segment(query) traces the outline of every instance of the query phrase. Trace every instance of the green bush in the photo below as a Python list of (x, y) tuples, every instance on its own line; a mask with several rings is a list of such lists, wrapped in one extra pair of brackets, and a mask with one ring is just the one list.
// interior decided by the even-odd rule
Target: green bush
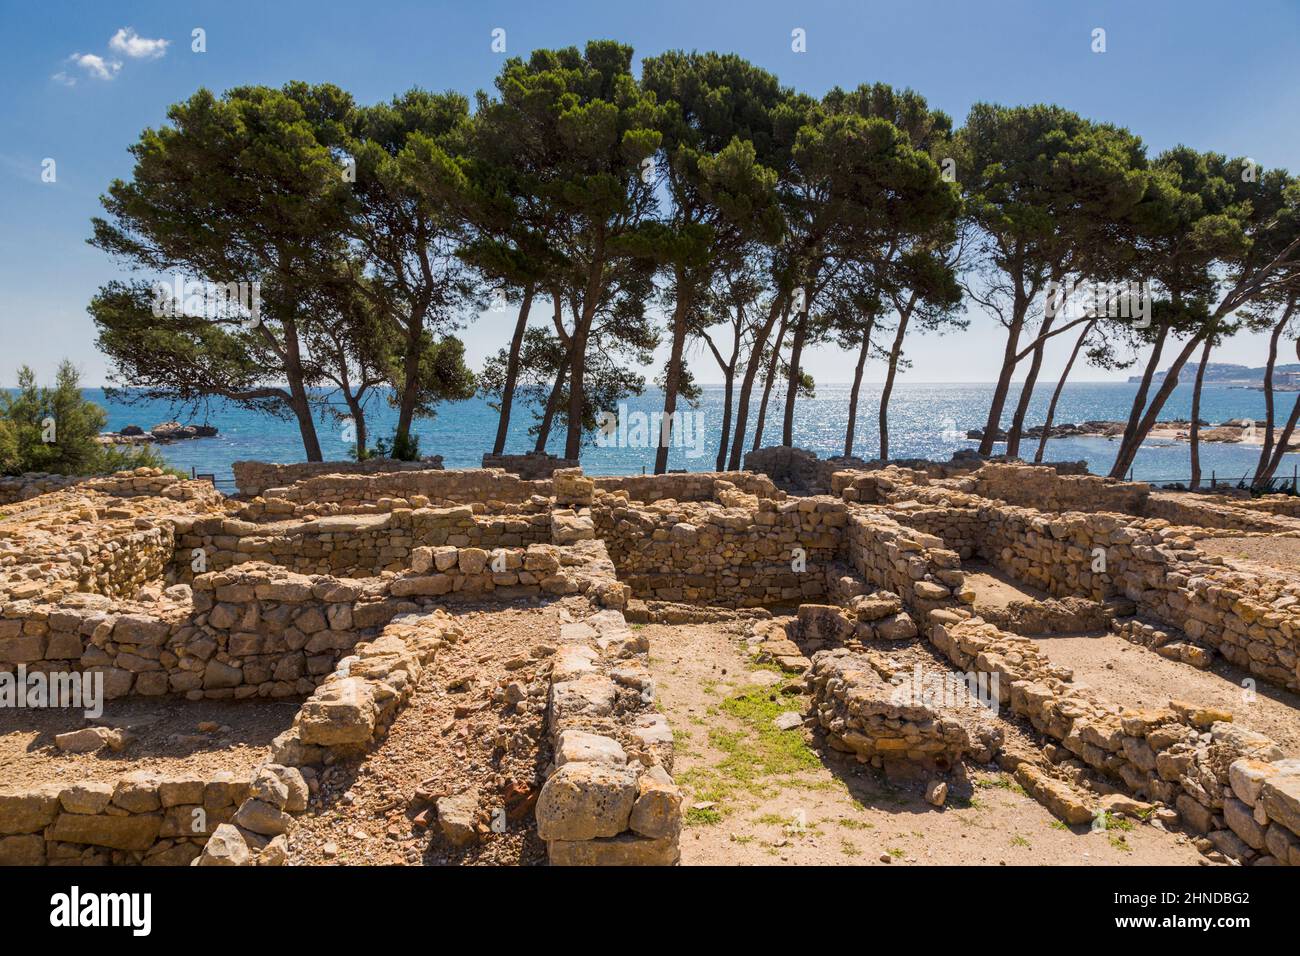
[(156, 450), (146, 447), (100, 445), (95, 439), (107, 423), (105, 409), (82, 397), (77, 369), (66, 360), (59, 365), (54, 388), (37, 386), (34, 372), (25, 365), (19, 370), (16, 394), (0, 393), (0, 472), (11, 475), (33, 472), (46, 472), (71, 476), (96, 474), (138, 467), (164, 467), (164, 462)]

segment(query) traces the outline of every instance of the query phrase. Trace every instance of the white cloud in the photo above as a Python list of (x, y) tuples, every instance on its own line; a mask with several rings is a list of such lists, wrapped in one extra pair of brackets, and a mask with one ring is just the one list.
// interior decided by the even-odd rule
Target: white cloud
[(52, 75), (52, 79), (62, 85), (71, 87), (76, 85), (76, 78), (68, 74), (64, 71), (60, 71)]
[(109, 46), (113, 51), (134, 59), (156, 59), (164, 56), (170, 41), (163, 39), (150, 39), (139, 36), (133, 27), (123, 27), (118, 30), (109, 41)]
[(111, 80), (121, 69), (121, 63), (113, 60), (106, 60), (98, 55), (74, 53), (69, 59), (93, 77), (102, 80)]

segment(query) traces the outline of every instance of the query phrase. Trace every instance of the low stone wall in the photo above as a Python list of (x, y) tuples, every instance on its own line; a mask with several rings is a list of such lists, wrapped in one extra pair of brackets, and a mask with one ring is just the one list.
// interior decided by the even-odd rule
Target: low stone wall
[(137, 469), (96, 476), (67, 476), (44, 473), (27, 473), (16, 476), (0, 476), (0, 505), (12, 504), (50, 493), (72, 489), (118, 497), (161, 496), (176, 500), (188, 500), (198, 497), (220, 497), (210, 483), (190, 481), (154, 468), (141, 467)]
[(990, 462), (982, 466), (974, 475), (974, 492), (982, 497), (1001, 500), (1014, 505), (1026, 505), (1049, 511), (1102, 511), (1140, 515), (1150, 493), (1150, 486), (1140, 482), (1126, 482), (1090, 475), (1061, 475), (1052, 467)]
[(304, 462), (289, 464), (282, 464), (253, 461), (236, 461), (231, 466), (239, 494), (252, 497), (261, 494), (269, 488), (289, 485), (322, 475), (356, 474), (365, 475), (399, 472), (437, 470), (442, 470), (442, 456), (432, 456), (423, 460), (411, 462), (377, 458), (364, 461)]
[(536, 803), (537, 833), (546, 842), (551, 865), (672, 865), (678, 861), (682, 814), (682, 791), (672, 782), (673, 738), (665, 718), (654, 709), (654, 685), (647, 666), (648, 642), (630, 629), (619, 611), (605, 610), (563, 626), (551, 676), (549, 730), (554, 746), (554, 760)]
[(1249, 500), (1224, 499), (1218, 496), (1171, 492), (1154, 493), (1146, 503), (1142, 514), (1149, 517), (1164, 519), (1176, 525), (1235, 530), (1251, 532), (1270, 532), (1300, 534), (1300, 520), (1283, 512), (1271, 514), (1262, 509), (1253, 510), (1248, 506)]
[(784, 491), (798, 494), (811, 494), (826, 493), (830, 491), (830, 473), (813, 452), (790, 446), (771, 446), (746, 453), (744, 460), (744, 470), (765, 475)]
[(944, 770), (967, 756), (979, 763), (988, 763), (1000, 747), (1004, 736), (991, 710), (980, 703), (954, 675), (937, 669), (929, 676), (942, 683), (942, 692), (929, 697), (912, 685), (912, 678), (894, 679), (888, 666), (878, 666), (872, 656), (840, 648), (815, 652), (805, 682), (812, 701), (812, 712), (832, 748), (857, 755), (858, 760), (879, 765), (902, 760)]
[[(1067, 597), (1059, 599), (1011, 601), (1004, 605), (986, 606), (977, 599), (971, 607), (975, 614), (1004, 630), (1023, 635), (1067, 634), (1107, 630), (1116, 617), (1116, 602), (1100, 602), (1083, 598)], [(1131, 611), (1132, 602), (1120, 602)]]
[[(92, 482), (32, 499), (30, 505), (11, 515), (0, 514), (0, 604), (7, 600), (52, 599), (76, 591), (130, 598), (145, 582), (160, 580), (174, 544), (173, 515), (219, 514), (224, 498), (207, 482), (183, 481), (145, 468), (147, 475), (127, 473), (100, 481), (112, 494), (89, 487)], [(162, 493), (136, 492), (138, 484), (162, 483)]]
[[(1225, 855), (1253, 862), (1268, 843), (1267, 829), (1280, 827), (1272, 842), (1288, 848), (1296, 843), (1300, 812), (1300, 774), (1289, 775), (1291, 761), (1260, 772), (1274, 780), (1275, 796), (1250, 805), (1263, 807), (1263, 819), (1250, 815), (1257, 832), (1226, 801), (1233, 795), (1229, 769), (1240, 761), (1270, 764), (1280, 761), (1283, 753), (1268, 737), (1232, 724), (1230, 713), (1174, 701), (1142, 710), (1123, 710), (1097, 696), (1092, 690), (1070, 684), (1067, 673), (1051, 665), (1031, 640), (1004, 632), (984, 621), (951, 613), (936, 615), (930, 641), (960, 669), (978, 668), (998, 674), (999, 694), (1014, 714), (1026, 717), (1040, 733), (1061, 742), (1065, 749), (1092, 770), (1122, 782), (1131, 792), (1176, 808), (1185, 825), (1207, 836), (1211, 844)], [(1016, 777), (1030, 791), (1052, 785), (1032, 768), (1017, 768)], [(1084, 808), (1070, 823), (1087, 823), (1094, 811)]]
[(1199, 669), (1206, 669), (1213, 663), (1214, 653), (1212, 649), (1187, 640), (1181, 632), (1163, 625), (1152, 624), (1134, 617), (1116, 624), (1112, 631), (1132, 643), (1149, 648), (1165, 658), (1182, 662)]
[(631, 501), (653, 503), (669, 499), (677, 501), (717, 501), (720, 492), (733, 489), (758, 498), (784, 500), (785, 495), (767, 476), (743, 472), (705, 472), (634, 476), (597, 476), (592, 478), (596, 491), (610, 493), (624, 492)]
[(524, 547), (551, 541), (551, 516), (548, 510), (513, 516), (478, 516), (467, 505), (448, 508), (401, 508), (365, 515), (340, 515), (308, 521), (261, 524), (217, 516), (175, 522), (177, 530), (174, 573), (182, 582), (193, 576), (195, 565), (218, 571), (247, 562), (264, 562), (304, 573), (368, 576), (386, 571), (400, 571), (409, 566), (413, 549), (423, 546), (477, 547), (487, 549)]
[(227, 771), (165, 779), (141, 770), (113, 782), (80, 782), (63, 787), (49, 786), (0, 792), (0, 865), (186, 865), (199, 856), (212, 833), (235, 817), (237, 807), (249, 795), (252, 779)]
[(621, 496), (600, 495), (592, 509), (596, 536), (604, 540), (620, 574), (638, 598), (667, 601), (709, 603), (737, 607), (755, 606), (816, 598), (825, 594), (824, 566), (836, 559), (842, 547), (847, 510), (843, 503), (829, 498), (782, 501), (751, 499), (752, 507), (727, 507), (713, 503), (680, 502), (645, 505), (631, 503)]
[(263, 497), (289, 503), (294, 506), (338, 505), (347, 508), (399, 499), (405, 500), (409, 505), (445, 507), (477, 503), (491, 507), (501, 504), (517, 504), (531, 501), (534, 497), (549, 498), (553, 495), (553, 479), (530, 481), (500, 470), (427, 470), (421, 469), (375, 474), (330, 474), (304, 479), (288, 487), (268, 486), (261, 492)]
[(924, 627), (934, 610), (965, 605), (974, 600), (974, 592), (966, 586), (957, 552), (947, 549), (941, 539), (902, 525), (880, 514), (865, 511), (851, 515), (848, 522), (847, 557), (851, 565), (868, 584), (898, 594)]
[(98, 595), (72, 594), (55, 605), (28, 601), (0, 605), (0, 668), (66, 672), (103, 672), (105, 698), (183, 694), (192, 699), (302, 696), (310, 693), (346, 652), (394, 618), (437, 602), (583, 594), (598, 607), (623, 608), (629, 597), (600, 541), (583, 541), (566, 548), (535, 544), (526, 549), (415, 548), (410, 573), (365, 579), (300, 574), (255, 562), (194, 577), (191, 587), (176, 585), (152, 603), (122, 602)]
[(1300, 518), (1300, 495), (1288, 494), (1262, 495), (1258, 498), (1244, 497), (1232, 497), (1225, 501), (1235, 507), (1253, 511), (1257, 511), (1294, 518)]
[(555, 470), (580, 467), (579, 460), (562, 458), (544, 453), (530, 452), (516, 455), (484, 453), (481, 466), (485, 469), (499, 469), (518, 476), (526, 480), (549, 479)]
[(299, 767), (333, 762), (366, 751), (382, 738), (413, 693), (425, 668), (442, 646), (463, 639), (463, 628), (445, 611), (438, 609), (431, 612), (404, 614), (390, 621), (379, 636), (356, 644), (302, 704), (291, 726), (271, 743), (271, 758), (282, 765)]

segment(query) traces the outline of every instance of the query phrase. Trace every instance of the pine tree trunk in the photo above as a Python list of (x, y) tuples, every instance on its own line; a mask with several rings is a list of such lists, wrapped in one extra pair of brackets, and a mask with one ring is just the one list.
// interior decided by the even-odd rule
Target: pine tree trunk
[(1205, 371), (1212, 348), (1213, 337), (1211, 336), (1206, 339), (1196, 374), (1191, 406), (1190, 443), (1190, 459), (1191, 469), (1190, 488), (1194, 491), (1199, 489), (1201, 480), (1201, 471), (1199, 454), (1200, 424), (1200, 404)]
[(778, 317), (788, 313), (789, 293), (784, 293), (775, 298), (769, 308), (768, 316), (760, 333), (755, 339), (750, 359), (746, 364), (746, 368), (737, 405), (735, 425), (732, 438), (732, 445), (727, 466), (729, 470), (739, 470), (746, 430), (748, 411), (753, 385), (757, 375), (766, 342)]
[(1084, 325), (1082, 332), (1076, 342), (1054, 390), (1047, 412), (1046, 418), (1034, 459), (1035, 464), (1041, 463), (1054, 421), (1056, 409), (1065, 384), (1083, 344), (1096, 323), (1096, 319)]
[(783, 418), (782, 445), (793, 448), (793, 418), (801, 377), (800, 364), (809, 318), (808, 312), (803, 312), (796, 326), (789, 366), (788, 381)]
[[(888, 408), (907, 327), (910, 320), (911, 304), (908, 308), (899, 312), (899, 323), (891, 349), (886, 377), (882, 390), (879, 411), (879, 435), (880, 441), (879, 456), (882, 461), (889, 461), (889, 443)], [(912, 302), (916, 302), (914, 296)]]
[[(1006, 452), (1007, 458), (1018, 458), (1025, 419), (1043, 360), (1046, 342), (1040, 340), (1033, 350), (1031, 364), (1022, 387), (1018, 402), (1008, 434)], [(1045, 314), (1039, 330), (1039, 337), (1048, 333), (1053, 323), (1054, 316)]]
[(869, 353), (871, 336), (874, 320), (874, 315), (868, 322), (863, 337), (859, 355), (856, 365), (853, 383), (850, 395), (849, 410), (844, 449), (844, 457), (849, 458), (853, 457), (853, 449), (860, 389), (864, 373), (865, 364)]
[(553, 386), (550, 392), (535, 444), (534, 452), (541, 454), (545, 452), (555, 415), (558, 410), (568, 367), (567, 356), (558, 366)]
[(763, 394), (760, 406), (759, 416), (757, 420), (752, 450), (756, 450), (761, 447), (767, 411), (772, 388), (779, 371), (779, 365), (780, 355), (786, 329), (784, 317), (775, 342), (775, 347), (769, 358), (768, 369), (765, 378)]
[(1002, 366), (991, 402), (986, 424), (978, 451), (981, 456), (991, 456), (997, 432), (1000, 427), (1001, 417), (1017, 362), (1016, 358), (1019, 340), (1028, 306), (1027, 298), (1017, 291), (1013, 307), (1012, 323), (1009, 328)]
[(530, 282), (525, 287), (523, 297), (511, 342), (501, 400), (499, 422), (493, 449), (493, 455), (502, 455), (505, 449), (520, 361), (520, 354), (534, 294), (534, 285)]
[(684, 268), (677, 267), (675, 277), (677, 296), (673, 319), (673, 336), (669, 362), (665, 379), (664, 416), (656, 450), (654, 474), (666, 474), (671, 440), (671, 432), (674, 421), (681, 376), (682, 357), (686, 335), (686, 319), (690, 305), (685, 288)]

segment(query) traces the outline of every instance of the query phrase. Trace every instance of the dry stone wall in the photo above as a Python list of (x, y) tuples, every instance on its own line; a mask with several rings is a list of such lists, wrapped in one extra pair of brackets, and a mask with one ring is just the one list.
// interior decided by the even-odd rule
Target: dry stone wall
[(1300, 534), (1300, 518), (1280, 509), (1272, 515), (1264, 509), (1251, 509), (1249, 500), (1224, 500), (1217, 496), (1197, 495), (1186, 493), (1166, 492), (1152, 495), (1146, 504), (1142, 513), (1150, 517), (1163, 519), (1177, 525), (1234, 530), (1238, 531)]
[(863, 762), (885, 763), (904, 760), (924, 766), (946, 768), (966, 757), (981, 763), (988, 763), (1001, 745), (1004, 735), (991, 710), (980, 703), (965, 684), (947, 680), (947, 673), (933, 675), (946, 682), (942, 692), (929, 699), (913, 690), (906, 677), (897, 677), (869, 654), (839, 648), (815, 652), (805, 679), (817, 723), (826, 731), (829, 744), (835, 749), (854, 754)]
[(648, 641), (629, 628), (619, 610), (606, 609), (563, 625), (552, 671), (549, 704), (549, 728), (555, 755), (536, 805), (537, 833), (547, 844), (551, 865), (671, 865), (679, 861), (683, 795), (672, 779), (673, 737), (665, 718), (654, 708), (654, 683), (647, 666)]
[(826, 497), (782, 501), (749, 497), (745, 507), (729, 507), (714, 503), (665, 501), (650, 505), (629, 502), (623, 496), (601, 495), (592, 509), (595, 534), (606, 542), (621, 577), (639, 598), (665, 601), (710, 603), (737, 607), (756, 606), (817, 598), (825, 593), (824, 567), (838, 557), (848, 516), (844, 503)]
[(252, 461), (236, 461), (231, 465), (238, 493), (250, 497), (262, 494), (268, 488), (287, 486), (322, 475), (356, 474), (365, 475), (396, 472), (442, 470), (442, 456), (433, 456), (419, 461), (410, 462), (387, 459), (369, 459), (365, 461), (304, 462), (291, 464), (281, 464)]
[(265, 562), (305, 573), (366, 576), (409, 567), (413, 549), (423, 546), (475, 547), (488, 549), (524, 547), (551, 541), (551, 514), (546, 512), (501, 516), (476, 515), (468, 505), (445, 508), (399, 508), (366, 515), (338, 515), (307, 521), (258, 524), (235, 518), (216, 516), (178, 521), (174, 573), (179, 581), (191, 578), (196, 565), (219, 571), (246, 562)]
[(529, 452), (524, 454), (514, 455), (484, 453), (481, 466), (485, 469), (500, 469), (528, 480), (549, 479), (555, 470), (580, 467), (578, 460), (562, 458), (544, 453)]
[(1026, 505), (1046, 511), (1103, 511), (1140, 514), (1150, 494), (1150, 486), (1141, 482), (1126, 482), (1090, 475), (1062, 475), (1051, 467), (991, 462), (982, 466), (974, 475), (974, 493), (986, 498), (1001, 500), (1014, 505)]
[[(1216, 850), (1242, 861), (1255, 861), (1271, 844), (1285, 851), (1282, 857), (1270, 852), (1274, 862), (1290, 863), (1300, 823), (1300, 775), (1270, 738), (1231, 723), (1231, 713), (1177, 701), (1140, 710), (1120, 709), (1089, 689), (1071, 684), (1068, 673), (1050, 664), (1031, 640), (1002, 631), (983, 620), (951, 612), (936, 614), (930, 637), (933, 644), (959, 668), (996, 673), (1001, 701), (1091, 769), (1121, 782), (1132, 792), (1175, 808), (1186, 825), (1207, 837)], [(1017, 768), (1016, 777), (1031, 793), (1052, 784), (1030, 766)], [(1243, 773), (1248, 767), (1256, 780), (1273, 780), (1267, 799), (1249, 787)], [(1254, 799), (1240, 800), (1232, 781), (1232, 767), (1237, 766), (1245, 794)], [(1086, 810), (1069, 823), (1087, 823), (1092, 814)], [(1230, 802), (1234, 799), (1251, 808), (1249, 815)]]
[(112, 782), (84, 781), (65, 786), (46, 786), (0, 792), (0, 865), (188, 865), (200, 855), (211, 834), (234, 818), (238, 806), (250, 794), (251, 776), (223, 770), (180, 777), (161, 777), (142, 770)]

